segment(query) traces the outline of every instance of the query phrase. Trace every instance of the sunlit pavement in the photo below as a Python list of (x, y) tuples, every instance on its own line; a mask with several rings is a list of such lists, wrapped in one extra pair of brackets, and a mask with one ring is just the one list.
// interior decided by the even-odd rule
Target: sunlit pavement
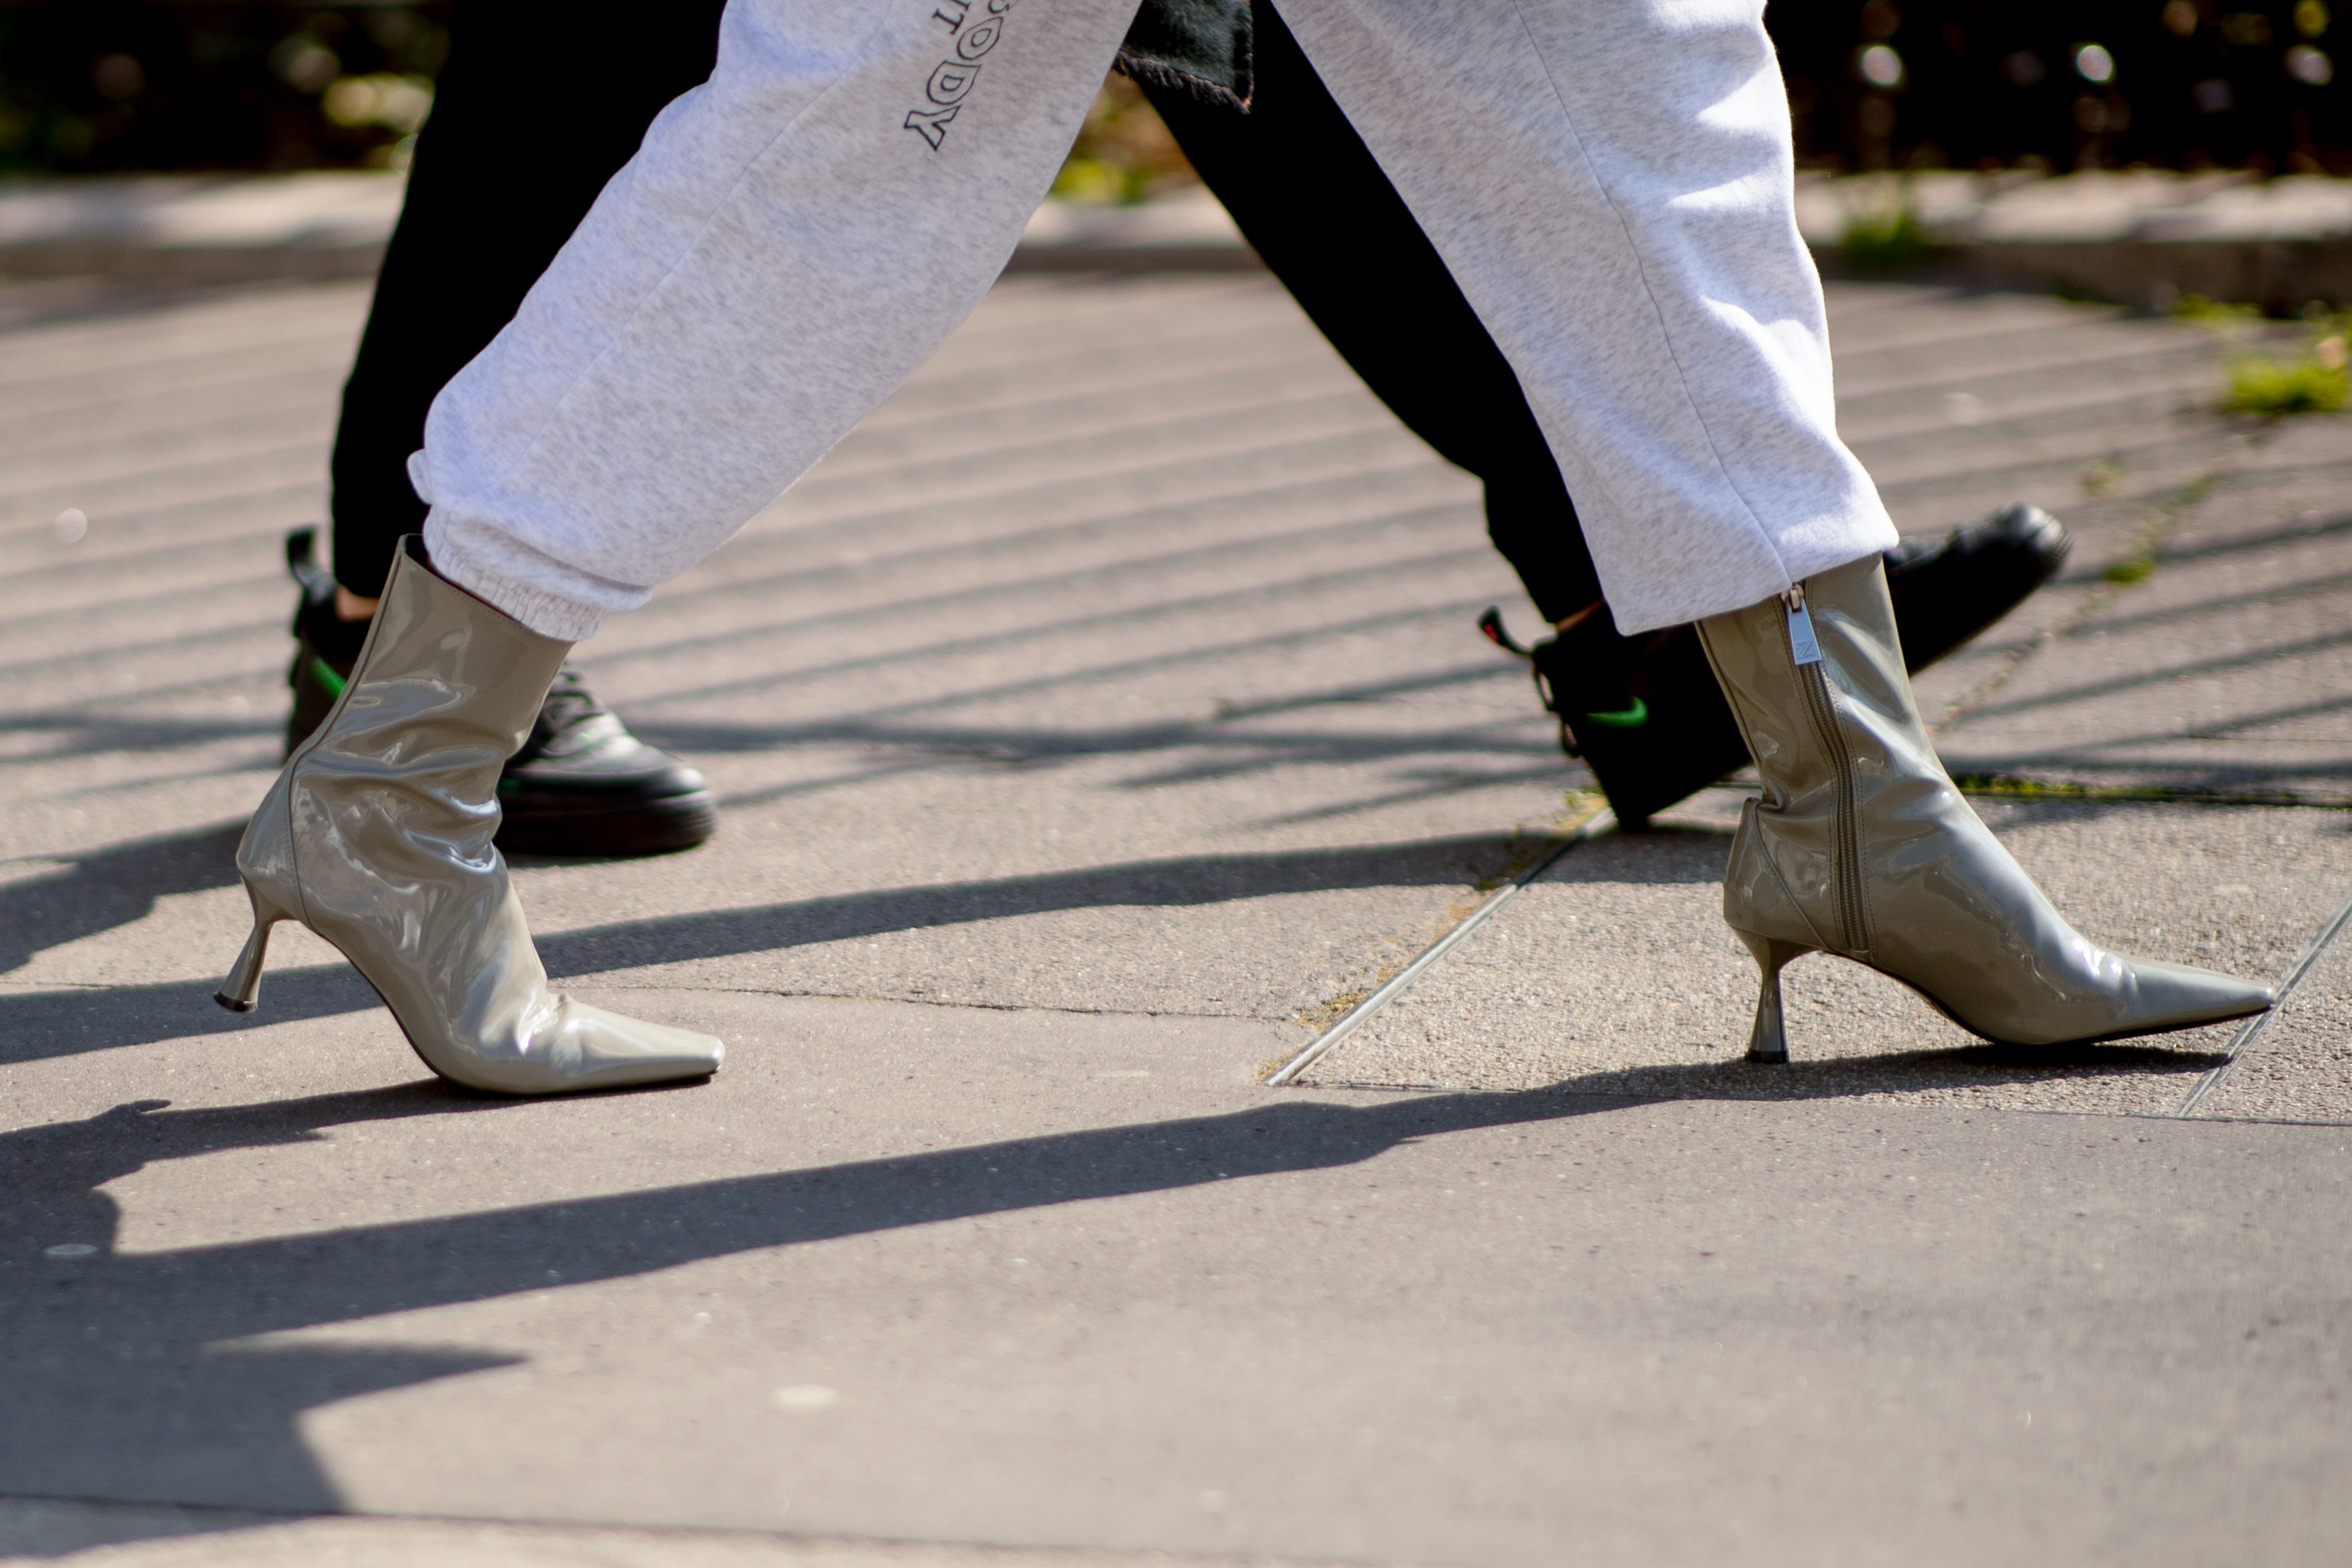
[[(1751, 995), (1713, 905), (1733, 790), (1709, 792), (1660, 832), (1580, 847), (1291, 1090), (1256, 1080), (1522, 867), (1583, 806), (1520, 669), (1472, 629), (1483, 606), (1536, 618), (1484, 542), (1474, 487), (1400, 430), (1261, 275), (1014, 278), (932, 364), (735, 543), (582, 650), (600, 693), (713, 778), (726, 826), (704, 849), (656, 861), (525, 865), (518, 876), (551, 969), (592, 999), (728, 1036), (729, 1066), (709, 1086), (537, 1104), (483, 1100), (435, 1084), (356, 977), (307, 933), (281, 935), (258, 1015), (233, 1019), (207, 1000), (242, 933), (228, 853), (275, 761), (289, 605), (278, 538), (320, 512), (325, 442), (366, 295), (350, 283), (193, 294), (61, 281), (0, 289), (0, 770), (1, 1074), (0, 1551), (87, 1563), (1112, 1563), (1164, 1560), (1496, 1563), (2322, 1560), (2342, 1538), (2352, 962), (2328, 948), (2278, 1018), (2215, 1080), (2231, 1030), (2030, 1059), (1976, 1047), (1906, 994), (1824, 959), (1792, 970), (1790, 1068), (1739, 1065)], [(1999, 784), (1984, 812), (2090, 934), (2147, 954), (2282, 975), (2352, 893), (2347, 426), (2221, 420), (2216, 345), (2197, 329), (2046, 300), (1856, 283), (1832, 289), (1844, 425), (1909, 531), (1939, 531), (2020, 499), (2059, 511), (2079, 540), (2067, 576), (1920, 687), (1955, 768)]]

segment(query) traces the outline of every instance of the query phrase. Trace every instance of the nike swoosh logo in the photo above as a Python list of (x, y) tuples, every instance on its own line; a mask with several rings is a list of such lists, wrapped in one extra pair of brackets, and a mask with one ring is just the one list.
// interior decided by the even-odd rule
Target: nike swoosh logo
[(1583, 717), (1603, 727), (1617, 729), (1632, 729), (1643, 725), (1650, 715), (1644, 700), (1635, 696), (1630, 708), (1616, 710), (1587, 712)]

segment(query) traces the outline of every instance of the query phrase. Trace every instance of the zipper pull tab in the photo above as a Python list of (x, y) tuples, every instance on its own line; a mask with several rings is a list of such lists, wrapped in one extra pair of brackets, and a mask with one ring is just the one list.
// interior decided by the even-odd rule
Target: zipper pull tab
[(1818, 663), (1822, 657), (1806, 604), (1803, 585), (1801, 582), (1781, 596), (1788, 611), (1788, 632), (1793, 664), (1801, 667)]

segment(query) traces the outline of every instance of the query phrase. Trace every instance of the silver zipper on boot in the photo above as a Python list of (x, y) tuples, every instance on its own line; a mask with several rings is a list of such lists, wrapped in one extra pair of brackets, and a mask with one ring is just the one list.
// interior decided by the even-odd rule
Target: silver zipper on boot
[(1857, 805), (1854, 797), (1852, 758), (1839, 724), (1801, 581), (1781, 595), (1787, 609), (1787, 631), (1790, 652), (1818, 737), (1833, 763), (1838, 782), (1833, 827), (1835, 838), (1834, 864), (1835, 895), (1842, 948), (1848, 952), (1866, 952), (1870, 945), (1863, 917), (1863, 897)]

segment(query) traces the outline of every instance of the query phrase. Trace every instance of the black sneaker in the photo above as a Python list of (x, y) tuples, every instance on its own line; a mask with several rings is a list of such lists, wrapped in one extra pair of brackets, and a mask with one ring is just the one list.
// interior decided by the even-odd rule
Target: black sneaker
[[(580, 672), (567, 664), (559, 674), (523, 746), (506, 764), (498, 786), (503, 819), (495, 842), (506, 852), (556, 856), (614, 857), (646, 855), (688, 848), (710, 837), (717, 826), (715, 800), (700, 773), (638, 740), (587, 689)], [(288, 678), (293, 699), (284, 742), (288, 756), (321, 723), (344, 689), (368, 630), (368, 623), (343, 621), (334, 614), (335, 584), (315, 555), (316, 530), (305, 528), (287, 536), (287, 564), (302, 592), (292, 626), (297, 650)]]
[(1905, 540), (1885, 553), (1885, 571), (1907, 667), (1913, 673), (1937, 662), (1998, 621), (2055, 575), (2068, 558), (2074, 541), (2057, 518), (2031, 504), (2016, 502), (1980, 524), (1958, 529), (1940, 541), (1926, 538)]
[[(1527, 648), (1511, 639), (1496, 609), (1489, 608), (1477, 624), (1492, 642), (1531, 661), (1539, 700), (1560, 719), (1562, 749), (1591, 768), (1621, 825), (1638, 829), (1653, 816), (1749, 763), (1745, 743), (1713, 675), (1694, 626), (1686, 624), (1628, 638), (1619, 636), (1606, 613), (1597, 614), (1553, 639)], [(2073, 544), (2058, 519), (2022, 502), (1944, 539), (1905, 541), (1886, 554), (1886, 574), (1907, 667), (1914, 673), (1939, 660), (1998, 621), (2059, 572)]]

